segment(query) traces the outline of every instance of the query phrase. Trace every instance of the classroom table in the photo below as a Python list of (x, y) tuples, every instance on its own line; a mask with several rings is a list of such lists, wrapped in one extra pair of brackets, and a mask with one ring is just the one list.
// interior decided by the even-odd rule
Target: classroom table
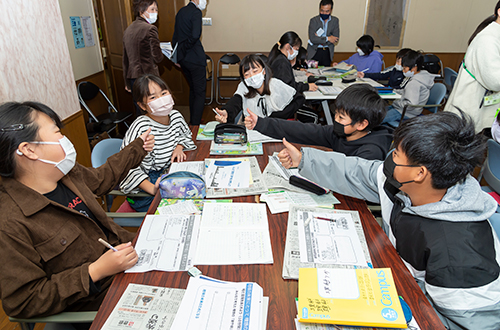
[[(321, 102), (325, 116), (326, 121), (328, 125), (333, 125), (333, 122), (328, 102), (328, 100), (336, 99), (338, 95), (325, 95), (318, 90), (316, 91), (306, 91), (302, 94), (304, 94), (306, 100), (321, 100)], [(357, 78), (356, 82), (346, 84), (342, 82), (340, 78), (338, 79), (331, 79), (332, 86), (339, 87), (343, 89), (353, 84), (362, 83), (367, 83), (375, 87), (382, 87), (383, 85), (369, 78)], [(401, 98), (400, 94), (395, 93), (393, 94), (380, 94), (381, 98), (387, 100), (393, 100)]]
[[(225, 281), (246, 282), (256, 282), (263, 288), (264, 296), (269, 296), (269, 306), (267, 320), (267, 329), (291, 330), (295, 329), (294, 320), (297, 314), (295, 299), (298, 294), (298, 280), (283, 280), (282, 275), (282, 269), (286, 237), (288, 213), (272, 214), (267, 210), (274, 264), (255, 265), (197, 266), (205, 275)], [(398, 292), (409, 305), (416, 319), (422, 330), (431, 329), (435, 330), (444, 328), (437, 315), (399, 257), (389, 240), (368, 209), (364, 201), (357, 199), (335, 194), (342, 204), (336, 205), (337, 209), (355, 210), (359, 212), (374, 267), (391, 267)], [(145, 273), (123, 273), (117, 274), (107, 294), (91, 327), (92, 330), (100, 329), (111, 312), (129, 283), (134, 283), (175, 288), (186, 288), (189, 278), (187, 272), (167, 272), (153, 271)], [(209, 156), (210, 141), (196, 141), (197, 150), (187, 152), (187, 161), (202, 160), (206, 158), (217, 158), (222, 156)], [(265, 143), (263, 156), (256, 156), (262, 172), (267, 164), (268, 156), (283, 148), (282, 143)], [(234, 197), (232, 202), (255, 202), (255, 196)], [(160, 196), (157, 194), (147, 214), (153, 214), (160, 201)], [(194, 138), (199, 127), (191, 127)]]

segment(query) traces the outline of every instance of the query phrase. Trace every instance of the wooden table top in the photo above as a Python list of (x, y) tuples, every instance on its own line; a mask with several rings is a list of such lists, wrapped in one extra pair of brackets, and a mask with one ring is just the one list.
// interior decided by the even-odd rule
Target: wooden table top
[[(287, 228), (288, 213), (272, 214), (267, 210), (274, 262), (273, 264), (257, 265), (196, 266), (205, 275), (225, 281), (246, 282), (256, 282), (263, 288), (264, 296), (269, 296), (269, 306), (267, 322), (267, 329), (280, 329), (291, 330), (295, 329), (294, 320), (297, 314), (295, 299), (298, 295), (298, 280), (283, 280), (282, 275), (282, 270)], [(391, 267), (398, 293), (405, 299), (422, 330), (429, 329), (444, 329), (442, 323), (413, 278), (404, 265), (388, 238), (362, 200), (335, 194), (341, 203), (336, 205), (336, 209), (355, 210), (359, 212), (374, 267)], [(134, 283), (175, 288), (186, 288), (189, 278), (188, 272), (169, 272), (154, 271), (145, 273), (123, 273), (117, 274), (90, 329), (100, 329), (110, 314), (129, 283)], [(221, 156), (209, 156), (210, 141), (196, 141), (198, 150), (187, 152), (187, 161), (200, 160), (207, 158), (216, 158)], [(262, 172), (267, 164), (268, 156), (283, 148), (282, 143), (265, 143), (263, 156), (256, 156)], [(232, 202), (255, 202), (255, 196), (234, 197)], [(150, 214), (154, 213), (161, 197), (157, 194), (148, 212)], [(193, 137), (196, 137), (197, 127), (193, 127)]]

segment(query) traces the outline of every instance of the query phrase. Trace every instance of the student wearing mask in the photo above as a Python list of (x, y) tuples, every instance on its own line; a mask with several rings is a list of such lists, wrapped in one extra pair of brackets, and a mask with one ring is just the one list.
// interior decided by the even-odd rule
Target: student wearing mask
[[(357, 52), (344, 62), (348, 64), (355, 65), (358, 71), (369, 73), (377, 73), (382, 70), (383, 62), (382, 60), (383, 56), (380, 52), (374, 50), (374, 39), (369, 35), (364, 35), (358, 39), (356, 43), (357, 48), (356, 50)], [(334, 66), (338, 63), (333, 63), (332, 66)]]
[(195, 125), (200, 124), (204, 108), (206, 85), (206, 56), (200, 39), (202, 31), (202, 11), (206, 9), (207, 0), (192, 0), (184, 7), (180, 9), (176, 15), (175, 22), (175, 27), (172, 42), (173, 47), (177, 46), (177, 62), (180, 66), (185, 76), (190, 88), (189, 100), (190, 114), (190, 124)]
[[(410, 104), (417, 105), (426, 104), (430, 94), (430, 90), (434, 84), (434, 76), (426, 70), (423, 70), (423, 66), (424, 60), (423, 55), (419, 52), (411, 50), (402, 59), (403, 73), (409, 80), (402, 91), (401, 98), (394, 101), (388, 108), (387, 114), (383, 122), (396, 126), (401, 117), (405, 105)], [(423, 109), (414, 107), (409, 107), (406, 112), (404, 120), (420, 115)]]
[(285, 121), (272, 118), (260, 118), (250, 111), (249, 116), (245, 118), (245, 124), (248, 129), (254, 129), (265, 135), (279, 139), (285, 138), (289, 141), (303, 144), (323, 146), (350, 156), (357, 156), (362, 158), (383, 160), (386, 156), (392, 141), (392, 130), (384, 126), (379, 126), (386, 113), (385, 104), (374, 87), (367, 84), (354, 84), (343, 90), (338, 96), (335, 103), (335, 118), (334, 125), (320, 125), (295, 121)]
[(297, 70), (303, 71), (307, 71), (308, 67), (307, 60), (307, 51), (302, 45), (300, 48), (299, 46), (298, 54), (294, 59), (290, 60), (291, 66), (292, 64), (292, 69)]
[(493, 197), (482, 191), (478, 181), (470, 174), (483, 160), (487, 148), (483, 136), (475, 134), (473, 121), (466, 115), (447, 112), (440, 112), (407, 120), (394, 132), (394, 150), (384, 161), (347, 157), (341, 153), (320, 151), (312, 148), (304, 148), (300, 151), (284, 140), (285, 149), (280, 152), (279, 157), (285, 167), (298, 167), (301, 175), (341, 194), (381, 204), (384, 230), (401, 258), (437, 312), (447, 329), (455, 330), (474, 329), (491, 330), (500, 329), (500, 242), (488, 219), (496, 212), (497, 204)]
[(299, 52), (302, 42), (299, 36), (294, 31), (289, 31), (282, 35), (279, 41), (274, 45), (269, 54), (268, 59), (268, 63), (273, 73), (273, 77), (281, 80), (288, 85), (296, 89), (299, 94), (305, 91), (313, 91), (317, 90), (317, 86), (313, 83), (296, 82), (295, 79), (290, 61), (295, 60)]
[[(130, 242), (136, 235), (125, 230), (109, 219), (96, 198), (112, 190), (123, 179), (130, 169), (136, 167), (153, 147), (154, 139), (149, 129), (123, 150), (109, 158), (105, 164), (98, 168), (88, 168), (76, 163), (76, 152), (72, 144), (60, 131), (62, 124), (57, 114), (47, 106), (34, 102), (9, 102), (0, 106), (0, 173), (1, 177), (0, 198), (2, 209), (0, 216), (0, 260), (2, 267), (0, 274), (0, 298), (6, 314), (13, 317), (28, 318), (51, 315), (66, 311), (97, 311), (112, 281), (115, 274), (131, 268), (139, 258)], [(101, 237), (115, 247), (115, 252), (104, 247), (97, 241)]]
[(156, 141), (154, 148), (144, 159), (139, 166), (132, 169), (120, 184), (120, 189), (127, 194), (138, 188), (150, 194), (150, 197), (128, 197), (127, 199), (133, 209), (139, 212), (147, 211), (158, 188), (157, 181), (162, 174), (166, 173), (173, 161), (181, 162), (186, 159), (185, 150), (193, 150), (197, 148), (192, 139), (192, 134), (181, 113), (174, 109), (174, 101), (170, 89), (162, 79), (153, 75), (144, 75), (137, 79), (134, 85), (134, 93), (140, 107), (145, 114), (140, 116), (132, 123), (123, 140), (122, 149), (131, 143), (139, 136), (149, 129), (155, 137)]
[(222, 123), (233, 123), (242, 110), (244, 116), (248, 116), (247, 108), (260, 117), (270, 117), (287, 119), (292, 118), (297, 110), (304, 104), (305, 98), (292, 87), (273, 77), (270, 69), (260, 56), (252, 54), (244, 57), (240, 63), (239, 70), (241, 80), (234, 95), (221, 110), (216, 109), (217, 114), (215, 119)]
[[(157, 0), (134, 0), (133, 8), (136, 19), (124, 32), (123, 39), (123, 55), (122, 59), (125, 87), (126, 90), (133, 93), (132, 89), (135, 79), (145, 74), (153, 74), (159, 76), (158, 64), (162, 61), (164, 56), (161, 51), (158, 30), (154, 24), (157, 20), (158, 14)], [(139, 113), (139, 109), (136, 104), (137, 115)]]
[(366, 77), (375, 80), (388, 80), (388, 86), (394, 89), (403, 89), (408, 80), (403, 74), (402, 57), (412, 49), (406, 48), (402, 48), (396, 55), (396, 61), (395, 65), (391, 69), (378, 73), (367, 73), (358, 71), (356, 75), (360, 78)]
[(308, 30), (309, 41), (308, 39), (307, 53), (308, 59), (318, 61), (319, 66), (329, 66), (333, 59), (335, 46), (338, 44), (340, 32), (339, 31), (339, 19), (336, 17), (331, 15), (332, 13), (334, 4), (332, 0), (321, 0), (319, 6), (319, 15), (310, 19)]

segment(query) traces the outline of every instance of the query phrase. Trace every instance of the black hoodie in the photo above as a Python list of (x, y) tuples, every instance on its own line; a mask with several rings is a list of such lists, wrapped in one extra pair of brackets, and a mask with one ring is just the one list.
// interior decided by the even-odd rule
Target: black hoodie
[(393, 139), (392, 129), (384, 126), (377, 126), (370, 132), (363, 137), (353, 141), (347, 141), (345, 137), (340, 137), (335, 134), (332, 125), (328, 125), (324, 126), (310, 123), (303, 123), (296, 121), (290, 121), (268, 117), (266, 118), (259, 118), (254, 129), (265, 135), (278, 139), (286, 138), (289, 142), (327, 147), (335, 151), (343, 153), (347, 156), (355, 156), (370, 160), (384, 160), (388, 152)]

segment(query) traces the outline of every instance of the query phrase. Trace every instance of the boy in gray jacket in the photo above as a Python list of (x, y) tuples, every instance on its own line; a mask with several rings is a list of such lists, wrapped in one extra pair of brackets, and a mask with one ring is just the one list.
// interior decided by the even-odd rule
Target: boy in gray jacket
[(470, 174), (483, 158), (486, 146), (483, 137), (475, 134), (473, 122), (468, 116), (444, 112), (417, 117), (404, 122), (394, 133), (394, 150), (385, 161), (369, 160), (304, 147), (301, 152), (284, 140), (285, 148), (278, 154), (285, 167), (298, 166), (301, 175), (339, 193), (381, 204), (384, 229), (403, 261), (422, 289), (448, 329), (500, 329), (500, 243), (488, 220), (496, 212), (497, 204), (493, 198), (481, 190), (478, 182)]
[[(434, 76), (427, 71), (423, 70), (424, 58), (422, 53), (412, 50), (410, 50), (402, 59), (403, 72), (404, 76), (410, 79), (402, 91), (401, 98), (394, 101), (388, 108), (387, 114), (382, 123), (389, 123), (390, 126), (397, 126), (402, 114), (404, 108), (406, 104), (421, 105), (426, 104), (430, 95), (430, 90), (434, 84)], [(422, 107), (409, 107), (406, 112), (404, 119), (408, 119), (420, 115), (422, 111)]]

